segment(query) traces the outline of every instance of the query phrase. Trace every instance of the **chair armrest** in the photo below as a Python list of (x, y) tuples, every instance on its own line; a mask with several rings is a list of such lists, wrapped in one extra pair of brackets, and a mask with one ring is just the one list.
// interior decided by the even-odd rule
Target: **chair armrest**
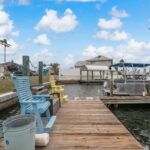
[(40, 101), (25, 101), (19, 102), (22, 104), (32, 104), (43, 103), (45, 101), (42, 100)]
[(51, 96), (49, 95), (32, 95), (33, 98), (49, 98)]

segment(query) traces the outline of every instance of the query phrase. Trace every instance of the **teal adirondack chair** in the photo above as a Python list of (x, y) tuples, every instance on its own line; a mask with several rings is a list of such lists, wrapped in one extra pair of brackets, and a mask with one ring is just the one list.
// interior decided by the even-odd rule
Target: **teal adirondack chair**
[[(45, 99), (50, 97), (50, 95), (32, 95), (30, 88), (29, 77), (25, 76), (14, 76), (13, 78), (15, 86), (19, 100), (20, 106), (21, 104), (21, 114), (34, 114), (36, 118), (37, 124), (37, 130), (41, 132), (42, 133), (47, 131), (51, 129), (56, 119), (56, 116), (51, 116), (50, 113), (49, 108), (51, 104), (49, 101), (45, 101), (47, 100)], [(47, 120), (47, 125), (44, 125), (43, 122), (45, 120)], [(46, 114), (46, 117), (42, 117), (43, 112), (44, 113)]]

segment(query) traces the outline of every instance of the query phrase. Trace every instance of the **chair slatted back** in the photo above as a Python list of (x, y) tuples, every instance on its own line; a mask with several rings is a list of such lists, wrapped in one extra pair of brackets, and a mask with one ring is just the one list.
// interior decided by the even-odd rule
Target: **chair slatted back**
[(51, 87), (57, 86), (56, 85), (55, 77), (51, 75), (50, 74), (49, 80)]
[[(15, 86), (19, 100), (19, 102), (28, 101), (29, 101), (33, 100), (32, 95), (30, 88), (29, 77), (27, 76), (14, 76), (13, 78)], [(30, 106), (30, 104), (27, 105)]]

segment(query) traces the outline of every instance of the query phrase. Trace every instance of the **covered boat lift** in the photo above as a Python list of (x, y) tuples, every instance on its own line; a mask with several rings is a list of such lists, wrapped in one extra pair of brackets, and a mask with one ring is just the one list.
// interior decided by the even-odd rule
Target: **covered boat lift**
[[(149, 86), (147, 79), (147, 76), (150, 72), (146, 72), (146, 67), (150, 66), (150, 64), (140, 63), (129, 63), (119, 62), (121, 63), (114, 64), (110, 66), (110, 70), (115, 69), (119, 74), (119, 72), (118, 68), (122, 68), (122, 70), (120, 72), (124, 79), (111, 80), (109, 86), (107, 86), (108, 84), (106, 83), (104, 87), (106, 88), (104, 90), (109, 92), (109, 90), (111, 94), (109, 95), (140, 95), (138, 96), (143, 95), (144, 92), (146, 96), (147, 95), (146, 93), (150, 94), (150, 88), (146, 88)], [(143, 69), (143, 71), (142, 73), (140, 69)]]
[[(91, 72), (92, 76), (92, 80), (94, 80), (94, 72), (98, 72), (99, 74), (100, 79), (105, 79), (105, 73), (108, 72), (106, 73), (110, 72), (110, 67), (109, 66), (105, 66), (91, 65), (86, 65), (81, 68), (80, 69), (80, 80), (84, 79), (82, 78), (83, 74), (83, 72), (86, 72), (86, 78), (88, 81), (90, 76), (89, 75)], [(113, 68), (112, 70), (114, 70)]]
[[(140, 63), (129, 63), (119, 62), (121, 63), (114, 64), (109, 67), (112, 68), (116, 68), (114, 69), (118, 70), (118, 68), (123, 68), (123, 70), (122, 74), (125, 80), (129, 79), (140, 80), (146, 80), (146, 75), (147, 75), (146, 71), (146, 67), (149, 67), (150, 65), (150, 64)], [(144, 72), (142, 73), (139, 72), (141, 71), (137, 71), (136, 68), (144, 69)], [(131, 72), (129, 73), (128, 73), (126, 68), (132, 68), (132, 74)]]

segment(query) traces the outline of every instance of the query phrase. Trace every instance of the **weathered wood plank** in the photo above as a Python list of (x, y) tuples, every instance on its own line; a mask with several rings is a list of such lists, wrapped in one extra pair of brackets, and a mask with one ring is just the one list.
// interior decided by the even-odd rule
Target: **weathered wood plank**
[(88, 149), (93, 150), (116, 150), (114, 149), (121, 150), (141, 150), (141, 149), (138, 145), (138, 144), (134, 139), (134, 138), (129, 135), (119, 136), (101, 136), (89, 135), (91, 136), (83, 135), (60, 135), (62, 134), (54, 135), (52, 133), (51, 138), (51, 140), (49, 144), (49, 149), (59, 150), (63, 150), (67, 149), (72, 150), (79, 149), (83, 150)]

